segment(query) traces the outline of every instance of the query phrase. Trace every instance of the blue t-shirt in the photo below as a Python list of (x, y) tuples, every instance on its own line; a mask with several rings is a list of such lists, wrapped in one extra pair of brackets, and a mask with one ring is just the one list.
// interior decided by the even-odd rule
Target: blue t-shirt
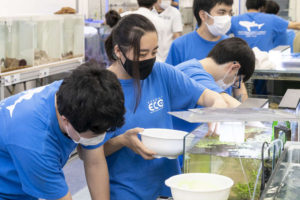
[[(186, 74), (186, 75), (202, 85), (208, 89), (209, 89), (218, 93), (226, 92), (227, 93), (231, 95), (231, 89), (224, 90), (218, 86), (214, 79), (212, 75), (205, 71), (205, 70), (200, 62), (196, 59), (192, 59), (175, 66), (175, 68), (181, 71)], [(201, 124), (195, 123), (190, 123), (175, 117), (173, 117), (174, 130), (175, 129), (190, 132), (196, 128)], [(198, 106), (196, 107), (200, 107), (202, 106)]]
[(295, 36), (295, 31), (291, 29), (287, 29), (286, 33), (282, 34), (278, 34), (274, 40), (274, 47), (276, 47), (280, 45), (289, 45), (291, 49), (291, 52), (293, 52), (293, 43)]
[[(129, 129), (137, 127), (146, 128), (164, 128), (173, 129), (172, 116), (168, 112), (182, 109), (186, 109), (194, 107), (205, 88), (195, 82), (179, 71), (174, 69), (174, 67), (166, 64), (156, 62), (152, 72), (144, 81), (141, 81), (141, 100), (135, 112), (134, 113), (135, 103), (134, 82), (132, 79), (126, 80), (120, 80), (124, 92), (126, 112), (125, 117), (126, 124), (115, 132), (116, 136), (122, 134)], [(160, 195), (167, 196), (171, 196), (170, 190), (165, 186), (164, 181), (171, 176), (180, 173), (180, 169), (177, 159), (170, 159), (164, 158), (149, 160), (144, 159), (127, 147), (123, 147), (118, 151), (107, 157), (110, 180), (111, 200), (118, 200), (122, 199), (135, 200), (154, 200)]]
[(174, 66), (179, 64), (185, 61), (195, 58), (199, 60), (200, 60), (206, 57), (214, 46), (220, 41), (225, 39), (229, 37), (225, 35), (221, 37), (218, 41), (209, 41), (202, 38), (197, 32), (198, 31), (194, 31), (192, 32), (184, 35), (178, 38), (173, 41), (169, 51), (168, 56), (165, 62)]
[[(10, 97), (0, 102), (0, 199), (17, 199), (28, 200), (41, 198), (46, 199), (57, 199), (66, 195), (68, 191), (68, 187), (66, 183), (62, 169), (69, 157), (70, 153), (74, 150), (77, 145), (69, 138), (61, 132), (56, 115), (55, 108), (55, 95), (60, 86), (63, 81), (57, 81), (49, 85), (25, 91), (16, 95)], [(94, 146), (95, 148), (101, 144)]]
[(253, 12), (231, 17), (231, 30), (227, 33), (233, 33), (237, 37), (239, 37), (245, 40), (251, 48), (256, 47), (263, 51), (268, 51), (273, 48), (276, 47), (274, 43), (276, 37), (281, 34), (285, 34), (288, 26), (288, 21), (285, 20), (275, 15), (257, 12)]

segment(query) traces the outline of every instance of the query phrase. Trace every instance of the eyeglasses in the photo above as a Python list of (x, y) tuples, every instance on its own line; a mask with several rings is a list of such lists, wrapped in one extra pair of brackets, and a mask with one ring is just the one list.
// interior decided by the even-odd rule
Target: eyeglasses
[(232, 85), (232, 88), (239, 89), (241, 88), (242, 76), (241, 75), (237, 76), (239, 77), (237, 81)]

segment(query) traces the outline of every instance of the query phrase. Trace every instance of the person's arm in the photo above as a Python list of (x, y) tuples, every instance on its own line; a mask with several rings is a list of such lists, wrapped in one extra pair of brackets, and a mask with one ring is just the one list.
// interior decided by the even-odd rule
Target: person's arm
[(72, 200), (72, 197), (69, 191), (67, 194), (67, 195), (64, 196), (64, 197), (57, 199), (60, 200)]
[(300, 30), (300, 22), (295, 22), (289, 21), (288, 25), (288, 29)]
[(231, 96), (226, 93), (221, 93), (221, 95), (223, 98), (223, 99), (227, 104), (229, 108), (234, 108), (239, 106), (240, 105), (242, 104), (237, 100)]
[(179, 3), (175, 1), (172, 0), (171, 5), (175, 7), (178, 7), (179, 5)]
[(95, 149), (86, 149), (82, 147), (78, 147), (77, 149), (81, 159), (83, 160), (84, 164), (86, 178), (91, 197), (94, 200), (109, 200), (110, 198), (109, 185), (109, 178), (106, 160), (104, 153), (103, 146), (102, 146)]
[(248, 99), (247, 89), (246, 88), (244, 83), (241, 83), (241, 87), (238, 89), (233, 89), (233, 96), (242, 102), (243, 102), (247, 99)]
[(208, 89), (207, 90), (206, 88), (200, 97), (197, 102), (198, 105), (206, 107), (224, 108), (227, 108), (228, 106), (228, 105), (222, 96), (218, 93)]
[(182, 32), (177, 32), (173, 33), (173, 40), (181, 36), (182, 34)]
[(140, 140), (137, 135), (140, 132), (144, 130), (141, 128), (133, 128), (135, 129), (130, 129), (125, 132), (125, 133), (118, 136), (109, 140), (104, 144), (104, 148), (105, 156), (108, 156), (119, 150), (123, 147), (127, 147), (134, 151), (136, 153), (142, 156), (145, 160), (153, 159), (154, 152), (146, 148), (142, 142)]

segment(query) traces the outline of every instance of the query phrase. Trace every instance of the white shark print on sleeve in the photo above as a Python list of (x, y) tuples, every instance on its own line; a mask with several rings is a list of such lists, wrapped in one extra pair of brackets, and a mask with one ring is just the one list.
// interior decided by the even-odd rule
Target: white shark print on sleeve
[(6, 107), (6, 109), (8, 109), (10, 113), (10, 117), (12, 118), (13, 112), (15, 108), (15, 106), (19, 103), (20, 103), (25, 100), (30, 100), (34, 94), (39, 93), (46, 87), (44, 86), (36, 88), (23, 92), (23, 95), (18, 98), (14, 103), (15, 104)]

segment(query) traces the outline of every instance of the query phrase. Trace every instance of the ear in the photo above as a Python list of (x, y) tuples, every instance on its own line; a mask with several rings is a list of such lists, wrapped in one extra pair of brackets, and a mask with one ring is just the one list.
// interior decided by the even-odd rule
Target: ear
[(118, 46), (119, 45), (115, 45), (114, 48), (114, 54), (116, 57), (116, 59), (120, 59), (122, 57), (122, 53)]
[(61, 118), (63, 125), (67, 125), (69, 122), (69, 120), (63, 115), (61, 115)]
[(232, 61), (234, 62), (230, 62), (229, 66), (230, 66), (231, 71), (238, 71), (241, 67), (241, 65), (236, 61)]
[(202, 22), (207, 20), (207, 16), (204, 10), (200, 10), (199, 13), (198, 13), (200, 18)]

